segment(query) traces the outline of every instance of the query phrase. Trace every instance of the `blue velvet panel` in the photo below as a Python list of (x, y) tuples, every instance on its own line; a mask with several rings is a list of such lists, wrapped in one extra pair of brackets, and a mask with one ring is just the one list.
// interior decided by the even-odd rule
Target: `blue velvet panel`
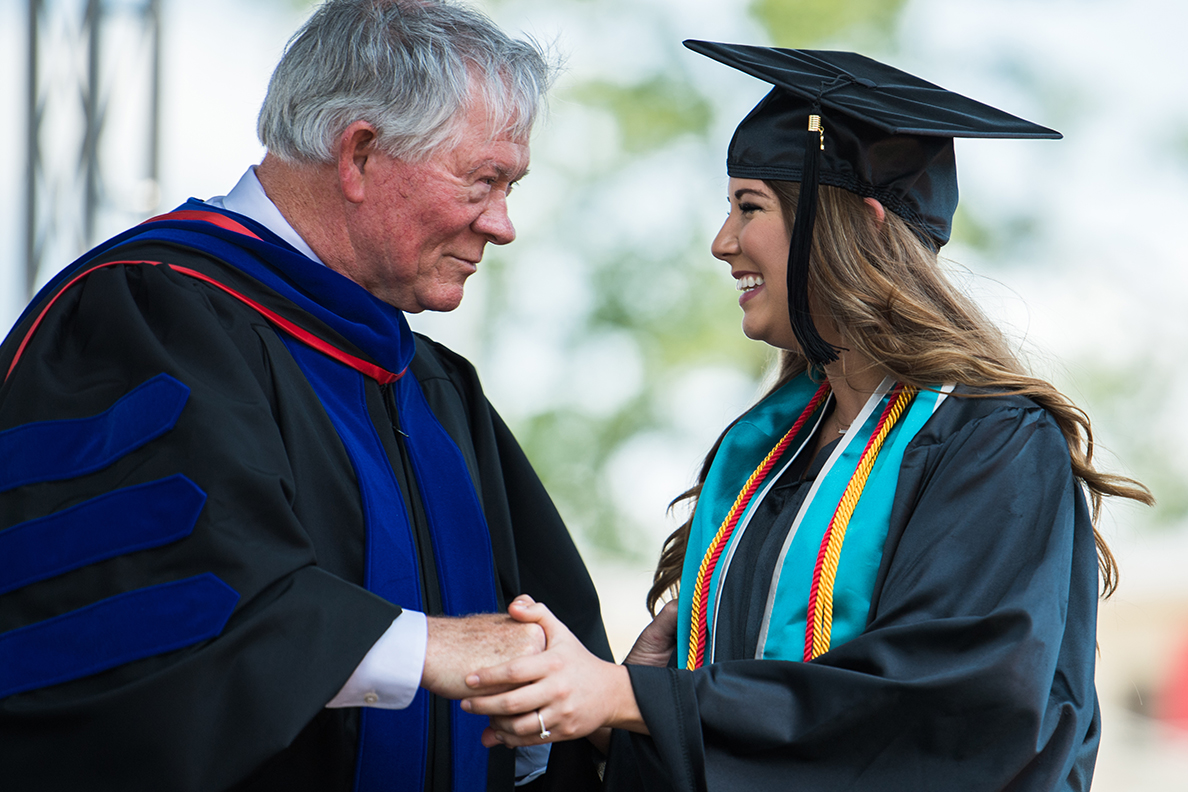
[(103, 468), (173, 428), (189, 396), (189, 388), (167, 374), (160, 374), (129, 392), (100, 414), (85, 418), (31, 423), (0, 432), (0, 493), (27, 484), (68, 479), (94, 472)]
[[(445, 613), (454, 616), (498, 611), (490, 535), (462, 453), (431, 411), (411, 370), (393, 386), (407, 446), (428, 520)], [(342, 439), (359, 481), (366, 522), (366, 589), (405, 607), (422, 608), (417, 544), (391, 464), (367, 408), (367, 387), (361, 374), (291, 338), (283, 339), (313, 387)], [(422, 789), (427, 765), (428, 691), (420, 691), (404, 711), (364, 708), (361, 719), (356, 791), (389, 790), (393, 778), (406, 779), (410, 789)], [(486, 788), (488, 751), (479, 742), (488, 718), (463, 711), (457, 701), (450, 704), (451, 756), (451, 787), (456, 792)]]
[(163, 479), (110, 492), (42, 518), (21, 523), (0, 532), (0, 594), (109, 558), (177, 541), (191, 533), (206, 499), (205, 493), (186, 477), (180, 474)]
[(212, 573), (127, 592), (47, 620), (0, 634), (0, 698), (88, 676), (123, 664), (195, 644), (220, 634), (239, 599), (239, 594)]

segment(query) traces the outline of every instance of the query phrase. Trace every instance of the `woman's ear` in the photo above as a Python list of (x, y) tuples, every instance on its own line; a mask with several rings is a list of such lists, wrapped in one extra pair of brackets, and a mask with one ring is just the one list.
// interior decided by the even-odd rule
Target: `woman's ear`
[(876, 221), (877, 225), (881, 226), (885, 219), (885, 210), (882, 204), (876, 199), (871, 197), (867, 197), (863, 199), (870, 210), (872, 215)]

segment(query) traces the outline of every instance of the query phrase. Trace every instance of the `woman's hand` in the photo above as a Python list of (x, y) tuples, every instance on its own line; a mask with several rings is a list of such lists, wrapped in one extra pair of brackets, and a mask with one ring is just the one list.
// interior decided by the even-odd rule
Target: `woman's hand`
[(677, 603), (675, 600), (667, 602), (650, 624), (642, 631), (624, 661), (624, 665), (644, 665), (662, 667), (667, 666), (676, 645)]
[(490, 715), (490, 727), (483, 733), (482, 742), (487, 748), (499, 744), (515, 747), (584, 737), (606, 725), (648, 733), (637, 706), (626, 667), (603, 661), (592, 655), (544, 605), (522, 596), (509, 606), (508, 612), (517, 621), (538, 623), (546, 634), (546, 650), (539, 655), (518, 658), (502, 665), (480, 670), (465, 680), (474, 690), (496, 686), (517, 686), (508, 692), (462, 700), (462, 708), (468, 712)]

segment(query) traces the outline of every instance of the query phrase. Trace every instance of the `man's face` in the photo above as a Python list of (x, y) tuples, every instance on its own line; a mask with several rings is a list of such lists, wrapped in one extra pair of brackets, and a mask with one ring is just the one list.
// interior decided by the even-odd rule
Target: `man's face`
[(425, 162), (412, 164), (372, 151), (363, 167), (368, 184), (366, 201), (358, 205), (347, 224), (356, 258), (347, 275), (381, 299), (407, 312), (454, 310), (461, 302), (465, 280), (475, 272), (487, 242), (503, 245), (515, 239), (515, 231), (507, 213), (506, 199), (513, 185), (527, 172), (530, 150), (526, 139), (513, 139), (504, 133), (489, 141), (484, 120), (484, 107), (474, 107), (463, 121), (463, 135), (456, 146), (444, 148)]

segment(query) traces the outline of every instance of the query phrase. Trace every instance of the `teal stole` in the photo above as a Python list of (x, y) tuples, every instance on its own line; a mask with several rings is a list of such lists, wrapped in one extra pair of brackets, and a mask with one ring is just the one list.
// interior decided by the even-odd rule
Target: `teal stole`
[[(755, 658), (803, 660), (809, 600), (821, 544), (833, 515), (887, 404), (894, 382), (888, 379), (879, 386), (830, 455), (801, 506), (783, 544), (770, 585)], [(704, 483), (693, 518), (682, 573), (678, 606), (677, 659), (683, 668), (689, 653), (693, 596), (704, 555), (749, 477), (802, 413), (820, 385), (803, 374), (769, 395), (742, 417), (724, 437)], [(883, 550), (901, 463), (908, 445), (943, 401), (951, 387), (920, 391), (886, 437), (850, 520), (842, 548), (833, 591), (831, 646), (837, 646), (864, 631)], [(705, 663), (712, 662), (715, 626), (723, 577), (729, 573), (731, 559), (756, 509), (787, 466), (800, 454), (811, 454), (816, 430), (826, 411), (819, 409), (797, 436), (746, 507), (710, 579), (706, 602), (708, 630)]]

